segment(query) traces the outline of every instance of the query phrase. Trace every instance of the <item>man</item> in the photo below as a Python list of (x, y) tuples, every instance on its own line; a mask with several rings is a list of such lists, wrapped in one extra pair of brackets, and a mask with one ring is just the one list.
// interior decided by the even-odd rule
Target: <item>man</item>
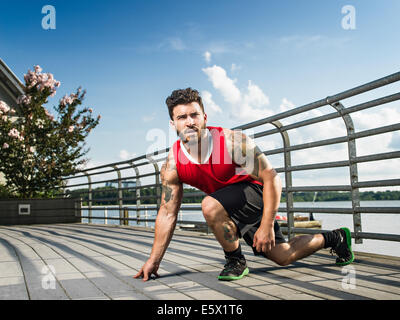
[(155, 224), (155, 235), (152, 250), (149, 258), (138, 273), (133, 277), (147, 281), (152, 274), (158, 276), (157, 270), (173, 235), (183, 195), (183, 183), (191, 185), (205, 192), (207, 196), (201, 202), (204, 218), (225, 252), (226, 264), (217, 279), (222, 280), (237, 280), (248, 274), (249, 270), (239, 242), (239, 237), (243, 237), (247, 244), (251, 246), (255, 255), (262, 255), (280, 265), (284, 266), (309, 255), (323, 248), (330, 248), (337, 255), (336, 264), (343, 265), (351, 263), (355, 259), (351, 247), (351, 237), (349, 229), (343, 228), (322, 234), (296, 236), (287, 243), (275, 219), (280, 202), (282, 188), (280, 179), (268, 160), (251, 139), (241, 132), (218, 127), (206, 127), (207, 119), (201, 97), (196, 90), (189, 88), (173, 91), (166, 101), (169, 111), (171, 125), (175, 128), (179, 138), (170, 150), (166, 161), (161, 170), (162, 188), (161, 204)]

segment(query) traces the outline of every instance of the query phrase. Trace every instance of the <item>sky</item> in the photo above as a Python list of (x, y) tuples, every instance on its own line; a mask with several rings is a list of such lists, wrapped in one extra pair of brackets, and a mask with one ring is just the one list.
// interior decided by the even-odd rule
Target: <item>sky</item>
[[(87, 92), (84, 104), (102, 116), (101, 121), (88, 138), (90, 166), (125, 160), (171, 145), (176, 139), (175, 133), (171, 131), (165, 99), (174, 89), (191, 87), (201, 91), (208, 117), (208, 124), (230, 128), (318, 100), (345, 90), (400, 71), (400, 44), (398, 40), (400, 27), (400, 0), (299, 1), (235, 0), (207, 1), (110, 1), (92, 0), (70, 1), (0, 0), (0, 56), (21, 81), (24, 74), (38, 64), (62, 83), (57, 94), (49, 103), (49, 110), (66, 94), (72, 93), (81, 85)], [(353, 119), (358, 130), (400, 122), (399, 102), (380, 109), (376, 108), (355, 114)], [(292, 145), (344, 133), (343, 123), (339, 120), (292, 132), (291, 141)], [(400, 133), (396, 132), (369, 139), (361, 139), (357, 146), (358, 155), (400, 150)], [(392, 178), (399, 165), (398, 160), (388, 160), (380, 167), (363, 164), (359, 166), (363, 174), (360, 180), (376, 180), (382, 178)], [(293, 164), (304, 164), (319, 161), (331, 161), (331, 156), (326, 151), (308, 151), (293, 153)], [(326, 173), (309, 172), (298, 176), (298, 183), (307, 184), (317, 177), (329, 183), (341, 184), (337, 170)], [(55, 29), (44, 29), (42, 22), (49, 12), (42, 13), (42, 7), (52, 5), (55, 9)], [(365, 97), (372, 99), (399, 91), (399, 84), (395, 84)], [(263, 150), (279, 147), (279, 141), (273, 138), (257, 141)], [(345, 20), (350, 28), (344, 27), (343, 22), (350, 12), (341, 10), (350, 5), (354, 10), (353, 20)], [(308, 116), (318, 116), (333, 111), (328, 108), (309, 112)], [(337, 148), (337, 154), (346, 156), (347, 148), (343, 146)], [(361, 101), (349, 99), (348, 106)], [(290, 120), (302, 120), (301, 116)]]

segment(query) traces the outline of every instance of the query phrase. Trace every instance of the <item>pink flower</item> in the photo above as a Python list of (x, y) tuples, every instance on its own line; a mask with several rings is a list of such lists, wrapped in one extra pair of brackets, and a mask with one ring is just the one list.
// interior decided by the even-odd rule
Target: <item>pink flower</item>
[(3, 144), (3, 149), (5, 149), (9, 148), (9, 145), (6, 143)]
[(23, 104), (27, 105), (31, 103), (31, 96), (24, 95), (20, 95), (22, 96), (18, 97), (17, 102), (19, 104)]
[(21, 137), (23, 141), (23, 139), (20, 135), (20, 133), (17, 129), (13, 128), (9, 131), (8, 136), (9, 136), (13, 138), (15, 138), (21, 140)]
[(0, 114), (4, 113), (8, 113), (10, 109), (10, 108), (5, 102), (0, 100)]
[(30, 147), (29, 150), (32, 154), (34, 151), (34, 147)]
[(36, 86), (38, 90), (42, 91), (46, 89), (46, 88), (50, 89), (51, 96), (54, 96), (56, 92), (56, 89), (60, 86), (60, 82), (55, 80), (53, 74), (49, 73), (41, 73), (42, 69), (41, 67), (37, 65), (38, 66), (34, 66), (35, 71), (28, 70), (28, 73), (24, 75), (24, 79), (27, 85), (28, 89), (32, 88)]
[(70, 96), (65, 95), (60, 101), (60, 105), (62, 106), (66, 106), (68, 104), (72, 104), (76, 99), (76, 95), (71, 94)]
[(52, 121), (54, 121), (54, 116), (46, 109), (45, 108), (45, 113), (48, 118)]

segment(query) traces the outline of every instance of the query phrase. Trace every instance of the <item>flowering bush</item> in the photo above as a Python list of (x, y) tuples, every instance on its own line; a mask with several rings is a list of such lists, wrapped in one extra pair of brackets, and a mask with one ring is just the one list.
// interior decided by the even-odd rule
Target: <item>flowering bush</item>
[(92, 108), (82, 108), (78, 111), (78, 106), (82, 104), (85, 94), (79, 87), (75, 93), (63, 97), (54, 109), (54, 114), (43, 106), (48, 102), (48, 97), (53, 97), (60, 86), (60, 82), (55, 80), (51, 73), (42, 73), (40, 66), (35, 66), (33, 71), (29, 70), (24, 77), (25, 83), (24, 94), (19, 97), (17, 101), (19, 108), (18, 112), (10, 107), (4, 102), (0, 100), (0, 171), (4, 174), (6, 181), (5, 187), (9, 195), (23, 197), (51, 196), (56, 189), (63, 186), (62, 177), (70, 175), (77, 171), (88, 160), (83, 158), (90, 149), (85, 149), (85, 139), (93, 128), (97, 126), (100, 119), (100, 115), (94, 118)]

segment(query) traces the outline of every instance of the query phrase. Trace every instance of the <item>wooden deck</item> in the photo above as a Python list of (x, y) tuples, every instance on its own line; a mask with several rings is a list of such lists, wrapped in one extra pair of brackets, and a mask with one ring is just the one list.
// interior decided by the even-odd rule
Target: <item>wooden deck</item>
[(177, 230), (159, 270), (160, 278), (145, 282), (133, 278), (148, 256), (153, 242), (153, 234), (151, 230), (134, 227), (76, 224), (58, 224), (54, 225), (0, 226), (0, 299), (24, 300), (29, 299), (37, 300), (90, 299), (191, 300), (251, 300), (260, 299), (264, 300), (367, 299), (400, 299), (400, 259), (396, 258), (364, 254), (357, 254), (355, 262), (347, 270), (334, 265), (334, 259), (326, 249), (286, 267), (281, 267), (264, 258), (255, 257), (247, 245), (242, 246), (247, 258), (250, 271), (250, 275), (238, 281), (228, 282), (217, 281), (217, 277), (224, 263), (223, 253), (213, 236)]

